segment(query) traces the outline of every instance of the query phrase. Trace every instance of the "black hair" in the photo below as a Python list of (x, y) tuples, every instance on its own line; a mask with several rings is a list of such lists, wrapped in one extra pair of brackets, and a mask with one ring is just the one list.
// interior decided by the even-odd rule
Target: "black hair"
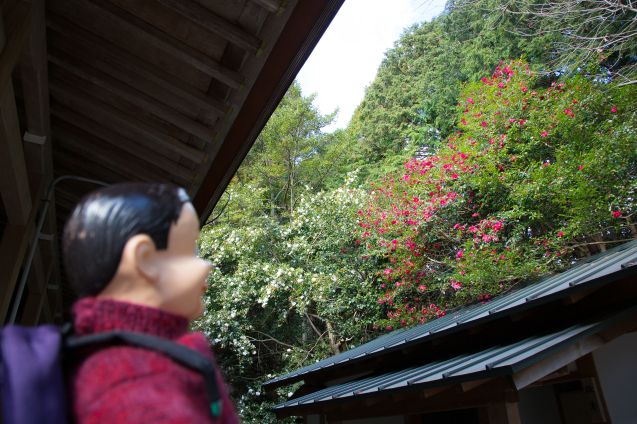
[(147, 234), (154, 242), (157, 249), (166, 249), (171, 224), (178, 220), (183, 205), (190, 201), (185, 191), (177, 186), (168, 184), (132, 183), (124, 183), (109, 186), (95, 191), (85, 196), (77, 205), (65, 226), (63, 236), (63, 252), (66, 275), (80, 297), (94, 296), (100, 293), (113, 278), (119, 266), (124, 248), (129, 239), (139, 234)]

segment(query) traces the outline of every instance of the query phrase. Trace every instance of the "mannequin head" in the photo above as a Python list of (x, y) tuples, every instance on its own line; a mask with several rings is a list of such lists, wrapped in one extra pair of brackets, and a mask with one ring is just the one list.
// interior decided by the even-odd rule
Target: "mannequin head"
[(81, 297), (92, 296), (129, 302), (157, 308), (186, 317), (191, 320), (198, 318), (205, 311), (201, 296), (206, 287), (206, 279), (211, 268), (210, 263), (196, 256), (196, 243), (199, 233), (199, 224), (196, 213), (184, 190), (175, 186), (159, 184), (127, 183), (114, 185), (98, 190), (84, 197), (76, 207), (64, 229), (63, 246), (65, 269), (70, 281)]

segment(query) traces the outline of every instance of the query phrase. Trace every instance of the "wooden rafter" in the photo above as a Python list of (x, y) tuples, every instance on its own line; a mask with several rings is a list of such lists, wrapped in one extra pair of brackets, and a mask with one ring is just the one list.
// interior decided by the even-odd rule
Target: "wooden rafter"
[(263, 47), (263, 43), (259, 38), (228, 22), (208, 9), (191, 0), (157, 0), (161, 3), (197, 23), (247, 51), (253, 53), (258, 54)]
[(281, 5), (281, 0), (252, 0), (256, 3), (270, 11), (274, 13), (278, 12)]
[(151, 182), (170, 183), (171, 181), (163, 177), (151, 172), (140, 166), (136, 162), (113, 153), (99, 146), (89, 143), (84, 139), (76, 134), (61, 127), (57, 126), (53, 126), (52, 131), (57, 143), (61, 146), (74, 152), (85, 159), (96, 159), (102, 164), (117, 172), (123, 176), (132, 180)]
[(144, 158), (163, 170), (191, 181), (195, 179), (196, 173), (189, 169), (147, 147), (144, 146), (104, 126), (57, 103), (51, 105), (51, 114), (91, 134), (96, 137), (98, 137), (122, 150), (140, 158)]
[(98, 69), (94, 68), (71, 56), (63, 52), (56, 49), (50, 49), (49, 57), (49, 61), (61, 67), (83, 79), (105, 89), (113, 92), (123, 99), (129, 102), (146, 109), (149, 112), (186, 131), (199, 137), (208, 142), (212, 142), (217, 134), (214, 130), (180, 113), (147, 95), (121, 82)]
[[(66, 51), (82, 52), (81, 59), (92, 66), (98, 68), (121, 81), (137, 88), (165, 103), (180, 108), (185, 112), (191, 110), (193, 106), (202, 108), (212, 113), (223, 116), (227, 114), (231, 107), (204, 92), (158, 68), (152, 64), (107, 41), (75, 24), (51, 12), (47, 21), (47, 26), (53, 31), (48, 34), (48, 41)], [(168, 98), (165, 93), (173, 94), (173, 98)]]
[[(54, 98), (60, 101), (68, 107), (75, 110), (83, 110), (88, 109), (106, 115), (113, 120), (117, 122), (116, 127), (120, 125), (125, 127), (129, 130), (137, 133), (138, 137), (143, 137), (165, 148), (181, 155), (198, 163), (203, 162), (206, 158), (206, 154), (163, 132), (149, 124), (121, 111), (107, 103), (102, 101), (79, 89), (74, 85), (55, 77), (50, 79), (50, 91)], [(54, 71), (50, 71), (52, 76)]]
[[(244, 81), (244, 77), (237, 72), (227, 68), (216, 61), (185, 43), (175, 38), (105, 0), (92, 0), (79, 3), (82, 8), (86, 8), (111, 20), (114, 24), (138, 38), (145, 41), (178, 59), (233, 88), (239, 88)], [(79, 7), (77, 2), (66, 0), (54, 0), (47, 3), (47, 7), (56, 13), (63, 16), (74, 15), (75, 11), (71, 9)], [(90, 23), (76, 22), (86, 28), (90, 29)]]

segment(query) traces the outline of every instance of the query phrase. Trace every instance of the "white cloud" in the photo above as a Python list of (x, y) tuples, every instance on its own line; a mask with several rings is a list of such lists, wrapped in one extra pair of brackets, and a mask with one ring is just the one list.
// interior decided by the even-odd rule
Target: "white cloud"
[(297, 77), (305, 95), (316, 92), (317, 96), (315, 103), (324, 115), (340, 107), (340, 112), (335, 125), (326, 129), (345, 128), (354, 111), (364, 96), (364, 88), (371, 83), (386, 51), (391, 48), (404, 29), (416, 22), (428, 20), (442, 12), (445, 1), (439, 0), (346, 0), (338, 13), (302, 69)]

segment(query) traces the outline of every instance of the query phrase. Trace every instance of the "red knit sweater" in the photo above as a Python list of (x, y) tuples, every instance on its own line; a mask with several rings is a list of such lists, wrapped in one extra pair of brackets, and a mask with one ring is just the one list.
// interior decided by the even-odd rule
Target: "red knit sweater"
[[(163, 354), (142, 348), (126, 346), (114, 346), (101, 349), (84, 358), (79, 358), (78, 363), (69, 374), (69, 389), (72, 419), (79, 424), (134, 423), (170, 424), (193, 423), (211, 423), (215, 421), (210, 411), (203, 377), (197, 372), (181, 366)], [(156, 309), (118, 301), (86, 298), (74, 304), (75, 330), (78, 335), (85, 335), (116, 330), (137, 332), (170, 339), (193, 349), (213, 359), (207, 341), (201, 333), (188, 333), (188, 319)], [(238, 423), (233, 406), (225, 390), (221, 390), (223, 404), (220, 422), (225, 424)], [(217, 380), (219, 388), (225, 387), (218, 373)]]

